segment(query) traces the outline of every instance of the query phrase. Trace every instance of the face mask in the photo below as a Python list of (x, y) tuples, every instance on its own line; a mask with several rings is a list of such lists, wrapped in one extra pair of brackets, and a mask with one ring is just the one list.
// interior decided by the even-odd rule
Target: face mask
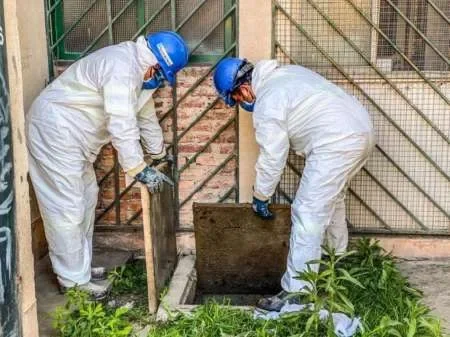
[(240, 102), (240, 106), (245, 110), (249, 112), (253, 112), (255, 103), (255, 99), (254, 101), (250, 103), (245, 101)]
[(156, 89), (161, 86), (164, 80), (164, 76), (161, 71), (157, 70), (152, 78), (148, 79), (148, 80), (143, 82), (142, 90), (143, 89), (149, 90)]

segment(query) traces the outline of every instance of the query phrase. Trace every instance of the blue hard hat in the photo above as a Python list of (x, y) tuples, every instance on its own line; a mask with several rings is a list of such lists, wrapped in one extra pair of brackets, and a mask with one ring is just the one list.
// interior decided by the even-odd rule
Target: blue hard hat
[(247, 79), (246, 75), (249, 71), (253, 69), (253, 65), (245, 59), (234, 58), (232, 57), (228, 57), (219, 62), (219, 63), (214, 74), (214, 84), (219, 95), (224, 100), (226, 104), (232, 107), (236, 104), (235, 100), (231, 97), (232, 92), (240, 85), (243, 83), (243, 79)]
[(189, 54), (188, 46), (182, 37), (177, 33), (170, 31), (163, 31), (147, 35), (146, 39), (148, 46), (157, 59), (165, 78), (170, 84), (172, 87), (175, 83), (175, 77), (176, 73), (187, 65)]

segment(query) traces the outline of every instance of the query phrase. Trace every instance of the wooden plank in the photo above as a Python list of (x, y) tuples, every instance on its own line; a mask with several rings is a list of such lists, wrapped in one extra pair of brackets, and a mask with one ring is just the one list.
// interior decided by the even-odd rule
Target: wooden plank
[(152, 230), (151, 215), (152, 211), (151, 206), (152, 206), (150, 194), (146, 186), (141, 183), (141, 198), (143, 213), (143, 228), (144, 234), (145, 256), (147, 276), (148, 298), (148, 304), (149, 312), (154, 313), (157, 309), (157, 297), (155, 277), (155, 271), (154, 266), (155, 266), (153, 250), (153, 239)]
[(268, 294), (277, 291), (280, 287), (280, 280), (286, 264), (290, 231), (290, 207), (286, 205), (275, 205), (270, 207), (276, 215), (276, 219), (272, 221), (265, 221), (255, 216), (250, 204), (194, 204), (194, 222), (196, 241), (198, 284), (198, 291), (204, 293), (228, 294), (226, 293), (251, 293)]
[[(148, 301), (149, 311), (154, 314), (157, 310), (160, 294), (165, 285), (172, 275), (177, 261), (176, 240), (173, 206), (173, 189), (167, 185), (164, 186), (163, 191), (157, 194), (150, 194), (146, 186), (141, 185), (141, 195), (143, 215), (143, 224), (145, 255), (147, 275), (148, 297)], [(169, 169), (166, 164), (158, 168), (167, 174), (169, 173)]]

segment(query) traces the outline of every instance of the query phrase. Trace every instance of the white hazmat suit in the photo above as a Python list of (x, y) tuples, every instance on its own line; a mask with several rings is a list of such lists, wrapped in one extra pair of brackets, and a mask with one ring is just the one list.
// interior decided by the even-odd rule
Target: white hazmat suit
[(148, 47), (144, 37), (139, 37), (137, 42), (126, 42), (98, 50), (73, 64), (47, 87), (42, 92), (33, 103), (27, 116), (26, 132), (30, 163), (30, 175), (37, 197), (43, 221), (53, 268), (61, 285), (66, 287), (89, 282), (91, 275), (92, 243), (93, 227), (98, 194), (98, 189), (93, 164), (101, 148), (110, 141), (118, 152), (119, 161), (123, 169), (128, 172), (138, 171), (145, 166), (140, 140), (148, 153), (153, 154), (155, 159), (164, 156), (165, 151), (162, 131), (158, 123), (150, 90), (141, 91), (144, 75), (149, 67), (156, 64), (157, 60)]
[(283, 172), (290, 147), (299, 155), (305, 156), (306, 161), (300, 184), (292, 206), (292, 227), (287, 267), (281, 283), (283, 289), (288, 292), (297, 292), (305, 286), (304, 282), (296, 279), (298, 272), (305, 270), (307, 261), (321, 259), (321, 247), (326, 233), (329, 244), (339, 253), (346, 251), (348, 240), (344, 200), (346, 186), (349, 181), (364, 165), (374, 145), (373, 129), (368, 112), (356, 99), (319, 75), (305, 68), (298, 66), (279, 66), (275, 60), (257, 62), (252, 75), (252, 86), (256, 99), (253, 115), (253, 121), (260, 152), (256, 165), (255, 197), (261, 200), (268, 200), (273, 194)]

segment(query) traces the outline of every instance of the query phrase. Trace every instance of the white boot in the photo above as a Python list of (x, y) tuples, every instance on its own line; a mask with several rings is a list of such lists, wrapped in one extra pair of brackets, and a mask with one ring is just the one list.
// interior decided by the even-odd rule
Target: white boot
[(71, 286), (65, 286), (60, 283), (60, 289), (61, 293), (65, 293), (66, 292), (70, 289), (75, 287), (80, 290), (87, 292), (91, 296), (93, 300), (103, 300), (107, 295), (110, 289), (111, 288), (107, 285), (101, 285), (91, 282), (89, 282), (84, 284)]
[(107, 272), (105, 267), (91, 267), (91, 281), (99, 281), (106, 280), (107, 278)]

